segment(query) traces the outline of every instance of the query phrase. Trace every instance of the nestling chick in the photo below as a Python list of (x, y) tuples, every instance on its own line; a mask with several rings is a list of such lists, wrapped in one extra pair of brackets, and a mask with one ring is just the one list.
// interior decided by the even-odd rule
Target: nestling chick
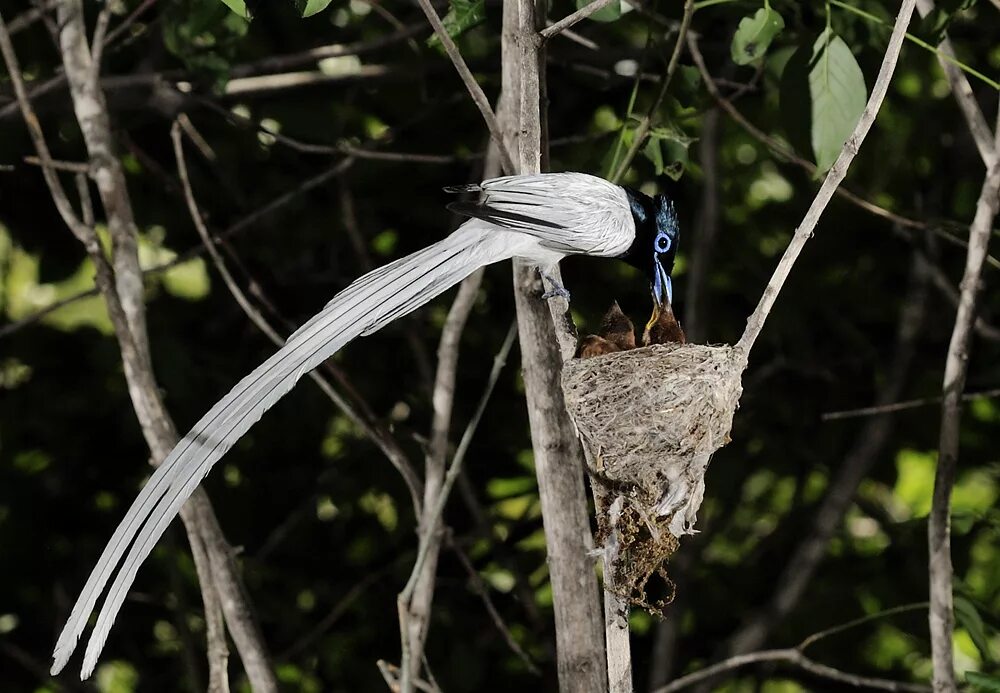
[(633, 322), (622, 312), (616, 300), (604, 316), (599, 329), (599, 335), (588, 335), (581, 340), (576, 354), (576, 358), (589, 358), (619, 351), (632, 349), (636, 347), (636, 343)]
[(672, 309), (672, 305), (667, 300), (662, 306), (659, 302), (654, 301), (653, 313), (645, 328), (642, 339), (642, 345), (647, 346), (655, 344), (679, 343), (686, 344), (686, 336)]
[(633, 323), (621, 309), (618, 303), (614, 301), (602, 320), (599, 332), (600, 336), (617, 346), (619, 350), (629, 350), (636, 348), (636, 341)]

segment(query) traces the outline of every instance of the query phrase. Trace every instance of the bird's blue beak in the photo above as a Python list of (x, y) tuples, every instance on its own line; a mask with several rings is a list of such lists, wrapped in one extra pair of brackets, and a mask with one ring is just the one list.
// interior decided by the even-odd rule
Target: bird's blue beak
[(665, 270), (658, 257), (654, 257), (654, 266), (652, 291), (654, 302), (661, 307), (668, 305), (672, 305), (672, 282), (671, 277)]

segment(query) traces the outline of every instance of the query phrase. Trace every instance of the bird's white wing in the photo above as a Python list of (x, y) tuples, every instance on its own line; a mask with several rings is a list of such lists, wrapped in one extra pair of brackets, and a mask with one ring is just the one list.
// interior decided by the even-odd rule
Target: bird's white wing
[(337, 295), (323, 310), (296, 332), (278, 352), (241, 381), (195, 425), (154, 472), (118, 527), (89, 578), (55, 646), (52, 674), (58, 673), (67, 663), (102, 591), (114, 573), (118, 570), (88, 644), (81, 678), (90, 676), (117, 614), (141, 564), (194, 489), (229, 448), (308, 372), (358, 336), (368, 335), (434, 298), (480, 267), (529, 251), (538, 242), (529, 236), (499, 233), (484, 222), (472, 220), (442, 241), (363, 276)]
[(611, 257), (620, 255), (627, 251), (635, 236), (635, 229), (625, 189), (594, 176), (580, 173), (553, 173), (546, 174), (495, 178), (476, 185), (447, 188), (451, 192), (479, 191), (483, 193), (479, 201), (451, 203), (448, 208), (457, 213), (487, 221), (496, 226), (529, 234), (539, 238), (542, 246), (561, 253)]

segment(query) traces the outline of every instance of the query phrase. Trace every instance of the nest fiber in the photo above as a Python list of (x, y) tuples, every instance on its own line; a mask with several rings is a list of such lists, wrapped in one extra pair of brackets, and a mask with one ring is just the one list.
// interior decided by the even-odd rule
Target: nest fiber
[(651, 573), (661, 571), (662, 562), (677, 548), (677, 537), (695, 532), (696, 515), (704, 495), (704, 475), (711, 455), (728, 442), (733, 416), (741, 394), (742, 364), (732, 347), (669, 343), (566, 362), (561, 380), (567, 408), (588, 449), (593, 479), (617, 500), (599, 512), (599, 531), (606, 550), (614, 550), (618, 585), (641, 596), (632, 601), (646, 605), (643, 588)]

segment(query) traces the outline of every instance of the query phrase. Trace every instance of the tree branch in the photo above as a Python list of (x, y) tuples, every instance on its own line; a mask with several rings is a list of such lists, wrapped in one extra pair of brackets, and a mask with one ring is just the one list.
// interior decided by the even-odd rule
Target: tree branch
[(539, 31), (539, 35), (544, 39), (547, 40), (567, 30), (576, 24), (615, 2), (619, 2), (622, 0), (594, 0), (575, 12)]
[(790, 664), (817, 677), (855, 688), (865, 688), (884, 691), (895, 691), (917, 693), (928, 693), (932, 689), (927, 686), (854, 675), (816, 662), (803, 655), (797, 648), (768, 650), (735, 656), (696, 672), (677, 679), (665, 686), (655, 689), (654, 693), (674, 693), (722, 674), (728, 673), (753, 664), (768, 663), (785, 663)]
[[(970, 231), (969, 246), (961, 287), (961, 295), (945, 363), (938, 457), (931, 511), (928, 523), (930, 602), (929, 616), (933, 669), (934, 691), (953, 691), (956, 687), (953, 656), (953, 636), (954, 624), (952, 587), (953, 573), (950, 548), (950, 506), (957, 466), (960, 443), (961, 402), (966, 380), (972, 328), (974, 323), (977, 296), (981, 286), (981, 275), (994, 222), (1000, 205), (1000, 158), (994, 155), (981, 189)], [(1000, 151), (1000, 112), (994, 138), (994, 151)]]
[[(846, 175), (849, 167), (872, 125), (888, 89), (915, 4), (915, 0), (903, 0), (879, 72), (867, 103), (856, 127), (845, 143), (782, 257), (755, 310), (748, 320), (747, 328), (736, 346), (745, 362), (791, 269), (808, 240), (812, 235), (821, 216), (835, 191)], [(693, 54), (697, 49), (696, 40), (690, 37), (689, 43)]]
[(448, 33), (435, 9), (429, 0), (417, 0), (423, 10), (441, 43), (485, 121), (492, 138), (498, 148), (502, 167), (508, 174), (513, 173), (515, 169), (513, 161), (505, 145), (501, 129), (489, 101), (465, 62), (452, 38)]
[[(997, 148), (994, 142), (994, 137), (978, 103), (966, 75), (955, 63), (955, 52), (949, 37), (945, 34), (935, 53), (955, 99), (965, 119), (972, 138), (987, 169), (991, 168), (997, 157)], [(920, 16), (924, 17), (934, 9), (934, 0), (917, 0), (917, 10)]]
[[(92, 228), (76, 217), (54, 172), (47, 166), (43, 166), (43, 174), (61, 216), (87, 250), (97, 269), (97, 285), (104, 297), (119, 343), (129, 392), (144, 434), (156, 460), (162, 460), (177, 439), (172, 423), (164, 408), (153, 376), (145, 326), (142, 283), (135, 246), (135, 226), (120, 164), (112, 152), (110, 130), (102, 93), (98, 87), (97, 69), (87, 43), (80, 0), (64, 0), (59, 5), (59, 40), (76, 113), (92, 164), (94, 177), (105, 209), (112, 240), (114, 270), (106, 261)], [(0, 45), (17, 93), (18, 103), (40, 158), (45, 164), (51, 160), (40, 126), (27, 97), (9, 35), (0, 17)], [(210, 537), (194, 516), (194, 509), (207, 504), (205, 494), (195, 494), (190, 510), (181, 512), (189, 535), (197, 534), (208, 543), (210, 539), (225, 544), (220, 532)], [(223, 602), (240, 603), (250, 611), (243, 593), (225, 594), (226, 575), (212, 569), (217, 585), (203, 584), (202, 590), (219, 589)], [(254, 634), (237, 622), (229, 624), (236, 640), (260, 652), (264, 652), (258, 633)], [(253, 672), (247, 666), (251, 681), (259, 682), (263, 691), (277, 690), (271, 671)], [(198, 570), (206, 575), (204, 563)]]
[[(461, 470), (470, 445), (516, 337), (516, 324), (512, 324), (494, 362), (485, 387), (478, 404), (467, 426), (445, 475), (433, 505), (428, 505), (423, 516), (417, 557), (408, 581), (397, 600), (401, 634), (410, 634), (413, 627), (410, 622), (411, 605), (431, 553), (440, 542), (441, 518), (453, 485)], [(415, 678), (409, 670), (416, 665), (400, 666), (400, 685), (402, 693), (411, 693)], [(402, 663), (410, 663), (421, 654), (409, 651), (410, 638), (403, 635)]]
[[(821, 415), (821, 421), (828, 421), (887, 414), (942, 403), (944, 396), (938, 396), (910, 400), (848, 410), (828, 412)], [(970, 393), (964, 393), (961, 397), (961, 402), (969, 402), (981, 399), (988, 399), (1000, 397), (1000, 388)]]
[[(587, 555), (593, 546), (583, 474), (584, 462), (579, 441), (565, 408), (560, 383), (563, 357), (571, 356), (576, 343), (565, 317), (568, 306), (565, 300), (545, 306), (537, 267), (514, 259), (514, 286), (524, 384), (548, 558), (556, 631), (556, 653), (560, 690), (568, 692), (584, 691), (597, 693), (607, 690), (603, 627), (598, 586), (591, 559)], [(538, 35), (539, 15), (534, 0), (505, 0), (503, 5), (501, 118), (507, 141), (517, 156), (517, 174), (540, 172), (544, 155), (542, 69), (544, 62), (543, 45)], [(546, 270), (559, 282), (558, 267)]]

